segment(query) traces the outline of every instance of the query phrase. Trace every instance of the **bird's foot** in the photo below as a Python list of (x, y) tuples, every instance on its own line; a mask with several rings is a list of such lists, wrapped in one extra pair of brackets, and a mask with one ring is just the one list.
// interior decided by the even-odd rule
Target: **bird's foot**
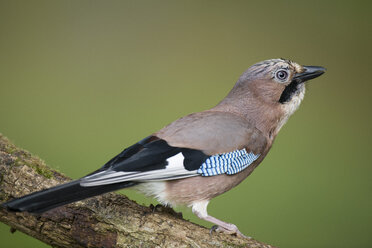
[(251, 237), (247, 236), (246, 236), (240, 232), (236, 225), (228, 223), (226, 223), (226, 224), (222, 226), (223, 225), (216, 225), (212, 226), (210, 230), (210, 234), (212, 234), (214, 231), (218, 233), (224, 233), (232, 235), (236, 235), (237, 237), (248, 238), (246, 239), (251, 239)]
[(153, 212), (160, 212), (167, 213), (182, 219), (183, 217), (183, 216), (181, 212), (177, 212), (172, 208), (168, 206), (163, 206), (165, 205), (158, 204), (155, 206), (152, 204), (150, 204), (150, 210), (151, 208)]

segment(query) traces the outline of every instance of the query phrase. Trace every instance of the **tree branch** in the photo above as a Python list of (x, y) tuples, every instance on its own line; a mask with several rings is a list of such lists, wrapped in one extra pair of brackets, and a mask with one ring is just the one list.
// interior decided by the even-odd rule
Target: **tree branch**
[[(107, 248), (112, 247), (258, 247), (273, 247), (251, 239), (243, 239), (223, 234), (216, 234), (210, 235), (208, 229), (187, 221), (176, 215), (165, 212), (154, 212), (151, 208), (139, 205), (122, 195), (114, 193), (110, 193), (54, 209), (39, 215), (9, 212), (3, 208), (0, 208), (0, 220), (15, 229), (21, 231), (54, 247), (103, 247)], [(2, 202), (69, 181), (70, 179), (58, 172), (47, 167), (43, 161), (24, 150), (18, 148), (9, 142), (7, 138), (0, 134), (0, 202)]]

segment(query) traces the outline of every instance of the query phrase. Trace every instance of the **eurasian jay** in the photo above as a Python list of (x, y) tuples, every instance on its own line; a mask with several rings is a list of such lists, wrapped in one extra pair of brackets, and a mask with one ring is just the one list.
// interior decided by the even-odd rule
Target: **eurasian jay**
[(156, 199), (162, 204), (171, 206), (180, 205), (189, 206), (198, 217), (218, 225), (217, 230), (233, 234), (242, 235), (234, 224), (226, 223), (207, 214), (207, 205), (211, 199), (235, 187), (247, 177), (262, 161), (269, 151), (278, 132), (292, 114), (296, 111), (304, 97), (305, 91), (305, 82), (319, 76), (325, 72), (325, 68), (316, 66), (302, 66), (292, 61), (281, 59), (273, 59), (254, 64), (243, 73), (227, 96), (213, 108), (205, 111), (191, 114), (179, 119), (135, 144), (127, 148), (96, 171), (77, 180), (15, 199), (3, 204), (10, 211), (26, 211), (32, 213), (41, 213), (59, 206), (123, 188), (132, 187)]

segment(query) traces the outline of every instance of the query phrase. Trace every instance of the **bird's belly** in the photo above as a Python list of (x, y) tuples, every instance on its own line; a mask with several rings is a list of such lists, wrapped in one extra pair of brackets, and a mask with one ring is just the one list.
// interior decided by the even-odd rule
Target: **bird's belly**
[(171, 205), (182, 205), (191, 206), (194, 202), (198, 202), (204, 200), (209, 200), (231, 189), (236, 186), (241, 182), (253, 171), (254, 167), (248, 168), (239, 173), (232, 175), (228, 175), (224, 174), (222, 175), (205, 177), (201, 176), (192, 177), (179, 180), (173, 180), (165, 182), (165, 187), (164, 196), (167, 202)]

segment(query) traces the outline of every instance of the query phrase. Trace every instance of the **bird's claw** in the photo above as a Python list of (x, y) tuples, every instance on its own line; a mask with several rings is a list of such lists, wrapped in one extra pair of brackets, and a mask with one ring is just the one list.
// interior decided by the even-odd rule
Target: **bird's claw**
[(216, 230), (220, 227), (217, 225), (213, 225), (210, 229), (209, 233), (210, 233), (211, 236), (214, 231), (217, 232), (219, 232)]
[(236, 235), (238, 237), (250, 239), (252, 238), (248, 236), (246, 236), (240, 232), (236, 225), (232, 224), (229, 224), (224, 227), (216, 225), (212, 226), (210, 230), (210, 234), (211, 236), (214, 231), (218, 233), (224, 233), (232, 235)]

